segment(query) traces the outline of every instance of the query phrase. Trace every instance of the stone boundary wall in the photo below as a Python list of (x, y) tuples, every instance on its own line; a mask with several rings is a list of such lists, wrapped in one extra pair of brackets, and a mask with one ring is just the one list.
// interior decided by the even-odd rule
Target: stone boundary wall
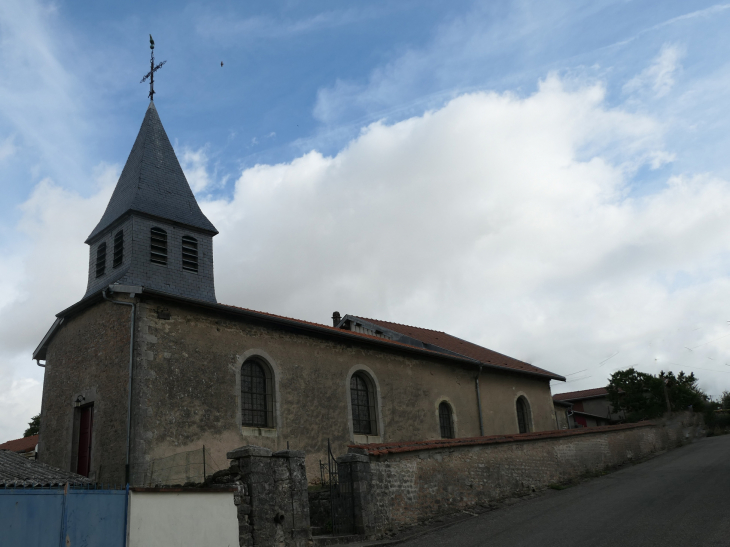
[(687, 412), (657, 422), (508, 436), (409, 443), (351, 446), (350, 451), (369, 463), (368, 484), (360, 485), (362, 499), (360, 506), (364, 512), (359, 520), (370, 528), (359, 533), (381, 535), (444, 514), (461, 510), (477, 505), (486, 506), (497, 500), (520, 496), (563, 482), (639, 459), (690, 442), (697, 436), (704, 436), (701, 416)]

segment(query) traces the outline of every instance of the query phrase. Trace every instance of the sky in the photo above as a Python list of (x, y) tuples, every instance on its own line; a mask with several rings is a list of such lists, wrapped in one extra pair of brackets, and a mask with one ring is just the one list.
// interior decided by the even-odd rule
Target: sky
[(110, 2), (3, 0), (0, 8), (0, 277), (0, 441), (21, 436), (29, 419), (40, 411), (43, 373), (30, 356), (59, 311), (78, 301), (85, 292), (88, 249), (84, 242), (102, 214), (136, 136), (148, 103), (148, 87), (139, 81), (149, 69), (149, 33), (155, 38), (157, 62), (167, 61), (156, 75), (156, 107), (201, 207), (220, 232), (214, 241), (217, 295), (220, 302), (323, 323), (336, 311), (445, 331), (565, 376), (568, 382), (551, 382), (554, 393), (604, 386), (612, 373), (629, 367), (655, 374), (662, 370), (694, 372), (702, 389), (715, 398), (730, 387), (730, 192), (730, 34), (730, 4), (695, 1), (422, 1)]

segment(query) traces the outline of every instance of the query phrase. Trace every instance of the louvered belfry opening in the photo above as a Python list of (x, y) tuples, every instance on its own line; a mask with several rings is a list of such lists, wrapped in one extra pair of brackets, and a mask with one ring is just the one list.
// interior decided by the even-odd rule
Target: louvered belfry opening
[(105, 274), (106, 260), (106, 242), (102, 242), (97, 248), (96, 259), (96, 277), (99, 278)]
[(117, 268), (123, 263), (124, 247), (124, 234), (122, 229), (115, 234), (114, 241), (113, 268)]
[(190, 236), (182, 236), (182, 266), (184, 270), (197, 273), (198, 271), (198, 244), (196, 239)]
[(168, 258), (167, 235), (166, 231), (157, 227), (152, 227), (150, 234), (150, 262), (162, 265), (167, 265)]
[(439, 405), (439, 420), (441, 437), (449, 439), (454, 438), (454, 434), (452, 414), (450, 405), (447, 402), (443, 401)]

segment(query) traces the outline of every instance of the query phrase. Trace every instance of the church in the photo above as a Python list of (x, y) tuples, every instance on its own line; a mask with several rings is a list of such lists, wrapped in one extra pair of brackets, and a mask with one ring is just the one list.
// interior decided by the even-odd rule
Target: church
[(325, 325), (219, 303), (215, 295), (213, 239), (218, 232), (197, 204), (153, 103), (149, 103), (139, 132), (105, 212), (86, 240), (90, 250), (86, 293), (77, 303), (60, 312), (32, 356), (45, 369), (38, 460), (101, 482), (143, 484), (155, 460), (205, 446), (216, 461), (226, 463), (226, 452), (243, 445), (256, 445), (276, 450), (304, 450), (309, 481), (319, 478), (319, 460), (326, 460), (329, 441), (335, 457), (347, 452), (347, 445), (495, 435), (558, 429), (549, 382), (564, 377), (442, 332), (337, 311)]

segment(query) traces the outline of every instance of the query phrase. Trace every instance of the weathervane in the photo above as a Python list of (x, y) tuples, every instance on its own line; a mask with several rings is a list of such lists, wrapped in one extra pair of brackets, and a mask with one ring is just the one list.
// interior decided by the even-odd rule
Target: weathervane
[(151, 58), (150, 65), (151, 69), (149, 73), (143, 77), (140, 83), (144, 83), (147, 78), (151, 79), (150, 80), (150, 88), (149, 97), (153, 102), (153, 97), (155, 93), (154, 88), (154, 73), (164, 65), (167, 61), (164, 61), (155, 66), (154, 49), (154, 41), (150, 33), (150, 40)]

